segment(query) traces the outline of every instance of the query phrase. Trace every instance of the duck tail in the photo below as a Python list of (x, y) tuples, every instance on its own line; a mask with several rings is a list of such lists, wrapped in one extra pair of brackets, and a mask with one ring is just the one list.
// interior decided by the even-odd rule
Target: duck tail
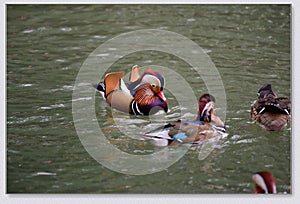
[(105, 86), (104, 82), (100, 82), (99, 84), (92, 84), (93, 87), (101, 94), (104, 99), (105, 99)]

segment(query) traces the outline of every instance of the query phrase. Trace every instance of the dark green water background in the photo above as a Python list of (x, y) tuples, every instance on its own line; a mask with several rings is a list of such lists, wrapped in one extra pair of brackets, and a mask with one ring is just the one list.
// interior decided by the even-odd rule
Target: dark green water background
[[(256, 125), (251, 124), (249, 108), (256, 96), (258, 88), (269, 81), (277, 95), (291, 97), (291, 55), (290, 51), (291, 35), (291, 9), (289, 5), (7, 5), (7, 189), (7, 193), (179, 193), (227, 193), (236, 194), (253, 192), (252, 173), (262, 170), (269, 170), (275, 175), (279, 192), (291, 193), (291, 128), (276, 132), (268, 132)], [(150, 175), (136, 176), (118, 173), (106, 168), (93, 159), (85, 150), (78, 137), (74, 127), (72, 112), (72, 95), (74, 82), (81, 65), (92, 51), (106, 41), (122, 33), (140, 29), (159, 29), (172, 31), (187, 37), (195, 42), (205, 50), (217, 68), (223, 80), (227, 102), (226, 123), (229, 135), (219, 143), (208, 157), (202, 160), (198, 160), (198, 150), (192, 149), (176, 163), (165, 170)], [(167, 54), (154, 52), (141, 52), (119, 60), (116, 64), (116, 70), (128, 71), (133, 64), (144, 66), (155, 64), (172, 68), (184, 77), (199, 96), (206, 91), (205, 83), (190, 70), (187, 64)], [(101, 98), (97, 96), (96, 103), (98, 121), (110, 141), (122, 150), (134, 153), (152, 153), (158, 149), (148, 142), (120, 135), (115, 127), (109, 109)], [(117, 119), (121, 121), (125, 128), (133, 130), (135, 126), (142, 126), (149, 123), (146, 118), (140, 117), (128, 119), (125, 115), (117, 114)], [(171, 112), (165, 117), (171, 120), (180, 118), (176, 101), (169, 92), (165, 92), (170, 101)]]

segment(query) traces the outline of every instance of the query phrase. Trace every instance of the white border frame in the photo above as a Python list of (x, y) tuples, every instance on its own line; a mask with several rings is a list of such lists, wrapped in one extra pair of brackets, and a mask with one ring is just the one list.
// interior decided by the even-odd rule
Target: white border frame
[[(158, 0), (147, 0), (141, 1), (137, 0), (125, 1), (117, 1), (113, 0), (107, 1), (94, 0), (90, 1), (76, 0), (62, 2), (55, 0), (42, 0), (38, 1), (34, 0), (21, 1), (3, 0), (0, 5), (0, 37), (1, 41), (0, 48), (0, 123), (0, 175), (0, 199), (1, 203), (10, 204), (21, 203), (36, 204), (61, 203), (65, 204), (70, 203), (74, 204), (85, 203), (118, 203), (133, 204), (142, 202), (152, 204), (169, 203), (178, 204), (187, 203), (191, 204), (196, 203), (215, 204), (222, 203), (239, 204), (256, 203), (260, 202), (265, 204), (270, 203), (274, 204), (291, 203), (299, 203), (300, 199), (299, 191), (300, 179), (300, 165), (295, 161), (299, 161), (299, 155), (295, 154), (300, 151), (296, 148), (300, 146), (300, 140), (297, 134), (300, 128), (296, 123), (300, 121), (299, 116), (299, 110), (296, 105), (298, 105), (300, 95), (296, 91), (300, 83), (296, 81), (300, 75), (300, 67), (299, 58), (295, 57), (300, 55), (299, 47), (300, 1), (294, 0), (256, 0), (248, 1), (234, 0), (212, 1), (208, 0), (188, 1), (166, 1), (162, 2)], [(129, 4), (127, 3), (136, 4), (195, 4), (292, 4), (292, 14), (291, 18), (292, 34), (291, 46), (292, 58), (292, 98), (293, 110), (292, 153), (291, 157), (292, 163), (292, 188), (291, 195), (278, 195), (274, 196), (266, 195), (258, 195), (234, 194), (230, 195), (224, 194), (216, 194), (208, 195), (202, 194), (198, 195), (192, 194), (152, 195), (144, 194), (130, 194), (126, 195), (112, 194), (82, 194), (84, 195), (75, 194), (6, 194), (6, 4)]]

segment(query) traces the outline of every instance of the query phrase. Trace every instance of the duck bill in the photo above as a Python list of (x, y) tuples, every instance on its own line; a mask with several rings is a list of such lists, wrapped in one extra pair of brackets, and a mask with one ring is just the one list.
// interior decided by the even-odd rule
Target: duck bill
[(167, 103), (167, 100), (163, 92), (161, 91), (157, 93), (157, 96), (165, 102)]
[(160, 105), (167, 114), (168, 110), (168, 102), (163, 92), (161, 91), (157, 93), (157, 95), (160, 99), (161, 100)]

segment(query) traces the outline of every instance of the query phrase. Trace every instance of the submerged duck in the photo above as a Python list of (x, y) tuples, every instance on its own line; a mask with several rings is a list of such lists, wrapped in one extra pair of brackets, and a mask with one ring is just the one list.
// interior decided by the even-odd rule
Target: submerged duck
[(287, 122), (291, 120), (291, 103), (289, 99), (285, 97), (277, 97), (275, 93), (272, 91), (271, 84), (264, 84), (258, 91), (258, 99), (252, 104), (251, 109), (251, 118), (259, 123), (263, 125), (266, 130), (281, 130), (285, 128), (287, 124)]
[(223, 137), (227, 135), (226, 132), (223, 121), (215, 114), (214, 105), (215, 100), (213, 96), (209, 94), (205, 94), (200, 97), (199, 101), (199, 105), (198, 116), (194, 121), (187, 122), (183, 122), (179, 120), (175, 122), (169, 123), (164, 126), (151, 131), (144, 134), (144, 137), (152, 140), (152, 144), (153, 143), (158, 146), (164, 146), (173, 145), (181, 143), (199, 144), (209, 139), (214, 138), (219, 136)]
[(257, 194), (275, 194), (277, 193), (275, 179), (273, 175), (270, 172), (266, 171), (256, 172), (252, 177), (252, 179), (255, 185), (255, 188), (254, 193)]
[(161, 73), (148, 68), (145, 71), (140, 77), (139, 72), (139, 68), (136, 64), (132, 69), (128, 84), (125, 84), (123, 78), (125, 74), (123, 71), (119, 72), (114, 72), (106, 74), (104, 81), (99, 83), (96, 87), (106, 101), (111, 107), (123, 112), (135, 115), (147, 115), (154, 114), (161, 110), (168, 112), (168, 104), (163, 92), (164, 82), (165, 82), (164, 77)]

